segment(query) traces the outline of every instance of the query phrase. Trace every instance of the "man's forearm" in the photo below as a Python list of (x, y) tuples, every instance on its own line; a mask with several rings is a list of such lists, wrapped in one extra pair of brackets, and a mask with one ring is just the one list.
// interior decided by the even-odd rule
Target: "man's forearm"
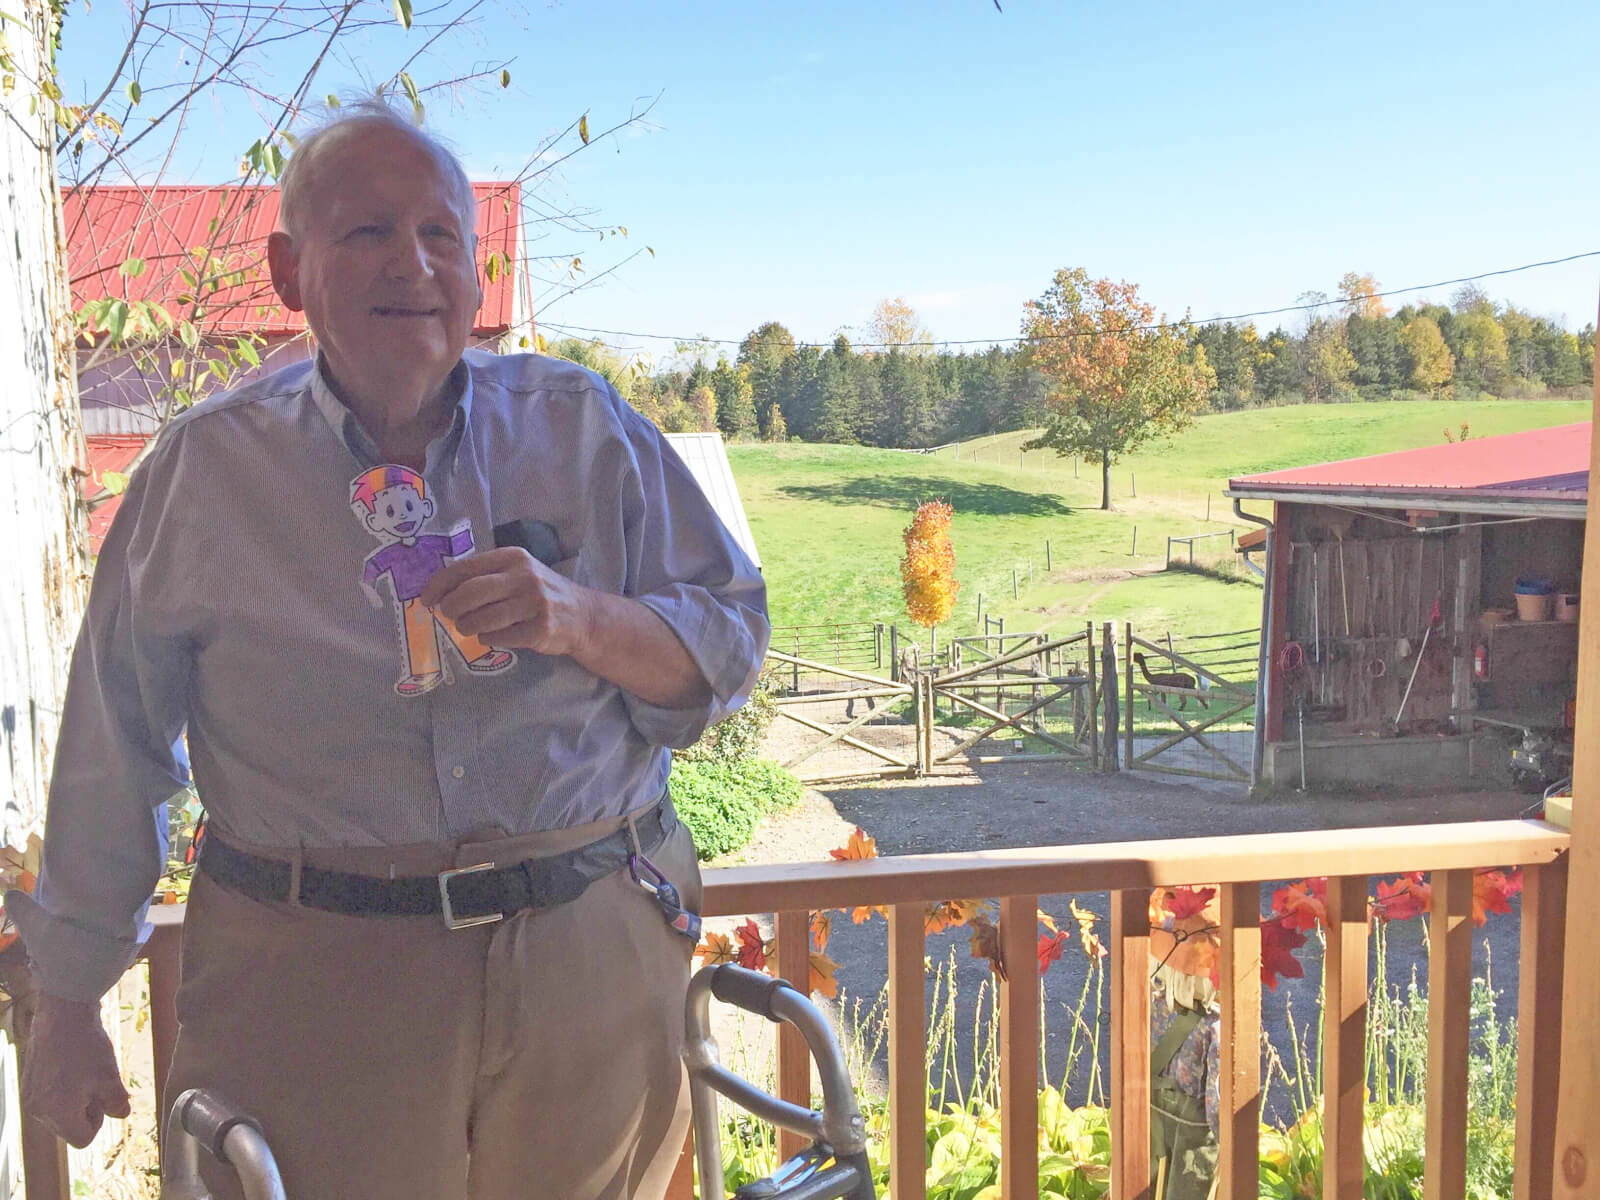
[(602, 592), (590, 592), (588, 599), (587, 635), (571, 655), (574, 661), (599, 677), (627, 691), (647, 703), (667, 708), (692, 708), (705, 705), (712, 698), (709, 683), (674, 632), (658, 614), (635, 599)]

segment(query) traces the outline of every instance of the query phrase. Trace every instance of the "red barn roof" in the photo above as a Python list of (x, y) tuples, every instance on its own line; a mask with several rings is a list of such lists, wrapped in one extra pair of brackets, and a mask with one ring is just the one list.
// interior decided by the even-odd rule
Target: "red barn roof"
[[(228, 332), (291, 335), (304, 331), (303, 315), (283, 309), (271, 287), (265, 261), (265, 243), (278, 218), (278, 189), (260, 186), (158, 187), (151, 189), (110, 185), (69, 192), (63, 201), (73, 305), (102, 296), (164, 303), (176, 316), (179, 296), (192, 292), (193, 284), (180, 276), (180, 269), (193, 274), (207, 244), (234, 247), (231, 258), (210, 258), (204, 272), (211, 277), (235, 274), (214, 296), (212, 328)], [(517, 182), (484, 182), (472, 184), (478, 201), (478, 264), (485, 294), (474, 332), (488, 336), (506, 331), (513, 321), (513, 269), (519, 258), (520, 186)], [(483, 275), (486, 258), (497, 251), (508, 266), (492, 283)], [(123, 277), (120, 265), (133, 258), (145, 261), (143, 272)]]
[(1423, 505), (1453, 509), (1524, 508), (1582, 510), (1587, 500), (1591, 422), (1442, 444), (1416, 449), (1230, 479), (1228, 495), (1252, 498), (1313, 501), (1324, 495), (1355, 506), (1396, 507)]

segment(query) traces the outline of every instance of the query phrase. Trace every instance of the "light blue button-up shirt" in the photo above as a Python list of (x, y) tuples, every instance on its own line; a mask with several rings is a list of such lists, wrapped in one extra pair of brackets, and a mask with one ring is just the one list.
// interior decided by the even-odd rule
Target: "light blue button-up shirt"
[(519, 650), (511, 667), (480, 674), (442, 629), (437, 632), (445, 682), (418, 696), (396, 692), (409, 670), (402, 605), (391, 588), (363, 586), (364, 563), (382, 544), (351, 500), (354, 480), (381, 462), (371, 439), (306, 362), (194, 407), (172, 423), (133, 478), (103, 547), (73, 662), (49, 801), (44, 860), (36, 901), (10, 904), (44, 989), (68, 999), (100, 996), (131, 962), (167, 849), (166, 800), (194, 782), (218, 832), (264, 846), (345, 846), (446, 842), (491, 829), (517, 834), (620, 816), (660, 794), (671, 754), (744, 701), (757, 675), (769, 635), (763, 582), (664, 439), (595, 375), (559, 359), (467, 352), (454, 377), (461, 394), (450, 425), (427, 449), (423, 489), (434, 510), (418, 534), (470, 531), (475, 549), (490, 548), (498, 524), (542, 521), (560, 545), (553, 568), (588, 587), (636, 598), (667, 621), (711, 686), (709, 705), (684, 711), (649, 704), (565, 659)]

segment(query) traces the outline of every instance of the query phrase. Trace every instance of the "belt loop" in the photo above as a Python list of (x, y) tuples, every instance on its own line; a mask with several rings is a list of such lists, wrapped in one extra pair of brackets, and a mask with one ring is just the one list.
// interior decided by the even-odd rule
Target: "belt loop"
[(301, 906), (301, 889), (304, 853), (304, 844), (297, 839), (292, 857), (290, 861), (290, 876), (288, 894), (286, 898), (289, 905), (297, 907)]

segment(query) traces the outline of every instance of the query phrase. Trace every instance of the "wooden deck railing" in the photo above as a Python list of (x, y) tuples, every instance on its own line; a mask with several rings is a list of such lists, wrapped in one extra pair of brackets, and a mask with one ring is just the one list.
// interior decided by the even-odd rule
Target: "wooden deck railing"
[[(1040, 895), (1108, 891), (1110, 896), (1112, 1200), (1143, 1198), (1149, 1191), (1148, 895), (1151, 887), (1189, 884), (1221, 885), (1222, 1111), (1219, 1198), (1256, 1200), (1261, 1087), (1260, 882), (1322, 875), (1329, 877), (1323, 1079), (1325, 1124), (1324, 1195), (1329, 1200), (1360, 1200), (1363, 1182), (1364, 1037), (1368, 994), (1366, 905), (1370, 876), (1421, 870), (1432, 874), (1433, 905), (1428, 976), (1429, 1044), (1425, 1128), (1427, 1200), (1456, 1200), (1465, 1194), (1472, 870), (1509, 865), (1523, 868), (1515, 1182), (1517, 1200), (1549, 1196), (1554, 1147), (1556, 1082), (1559, 1065), (1568, 834), (1536, 820), (1305, 832), (879, 858), (873, 860), (722, 869), (706, 873), (705, 915), (775, 914), (779, 973), (805, 987), (809, 913), (819, 909), (888, 905), (890, 1187), (896, 1200), (919, 1200), (925, 1193), (925, 1029), (923, 908), (929, 902), (961, 897), (999, 898), (1003, 955), (1016, 967), (999, 987), (1003, 1196), (1037, 1198), (1039, 990), (1034, 968), (1037, 900)], [(156, 1080), (163, 1079), (176, 1033), (174, 1005), (182, 911), (176, 907), (157, 912), (149, 953)], [(777, 1088), (786, 1100), (810, 1103), (809, 1067), (803, 1042), (787, 1027), (778, 1036)], [(674, 1198), (689, 1196), (686, 1170), (675, 1185)]]

